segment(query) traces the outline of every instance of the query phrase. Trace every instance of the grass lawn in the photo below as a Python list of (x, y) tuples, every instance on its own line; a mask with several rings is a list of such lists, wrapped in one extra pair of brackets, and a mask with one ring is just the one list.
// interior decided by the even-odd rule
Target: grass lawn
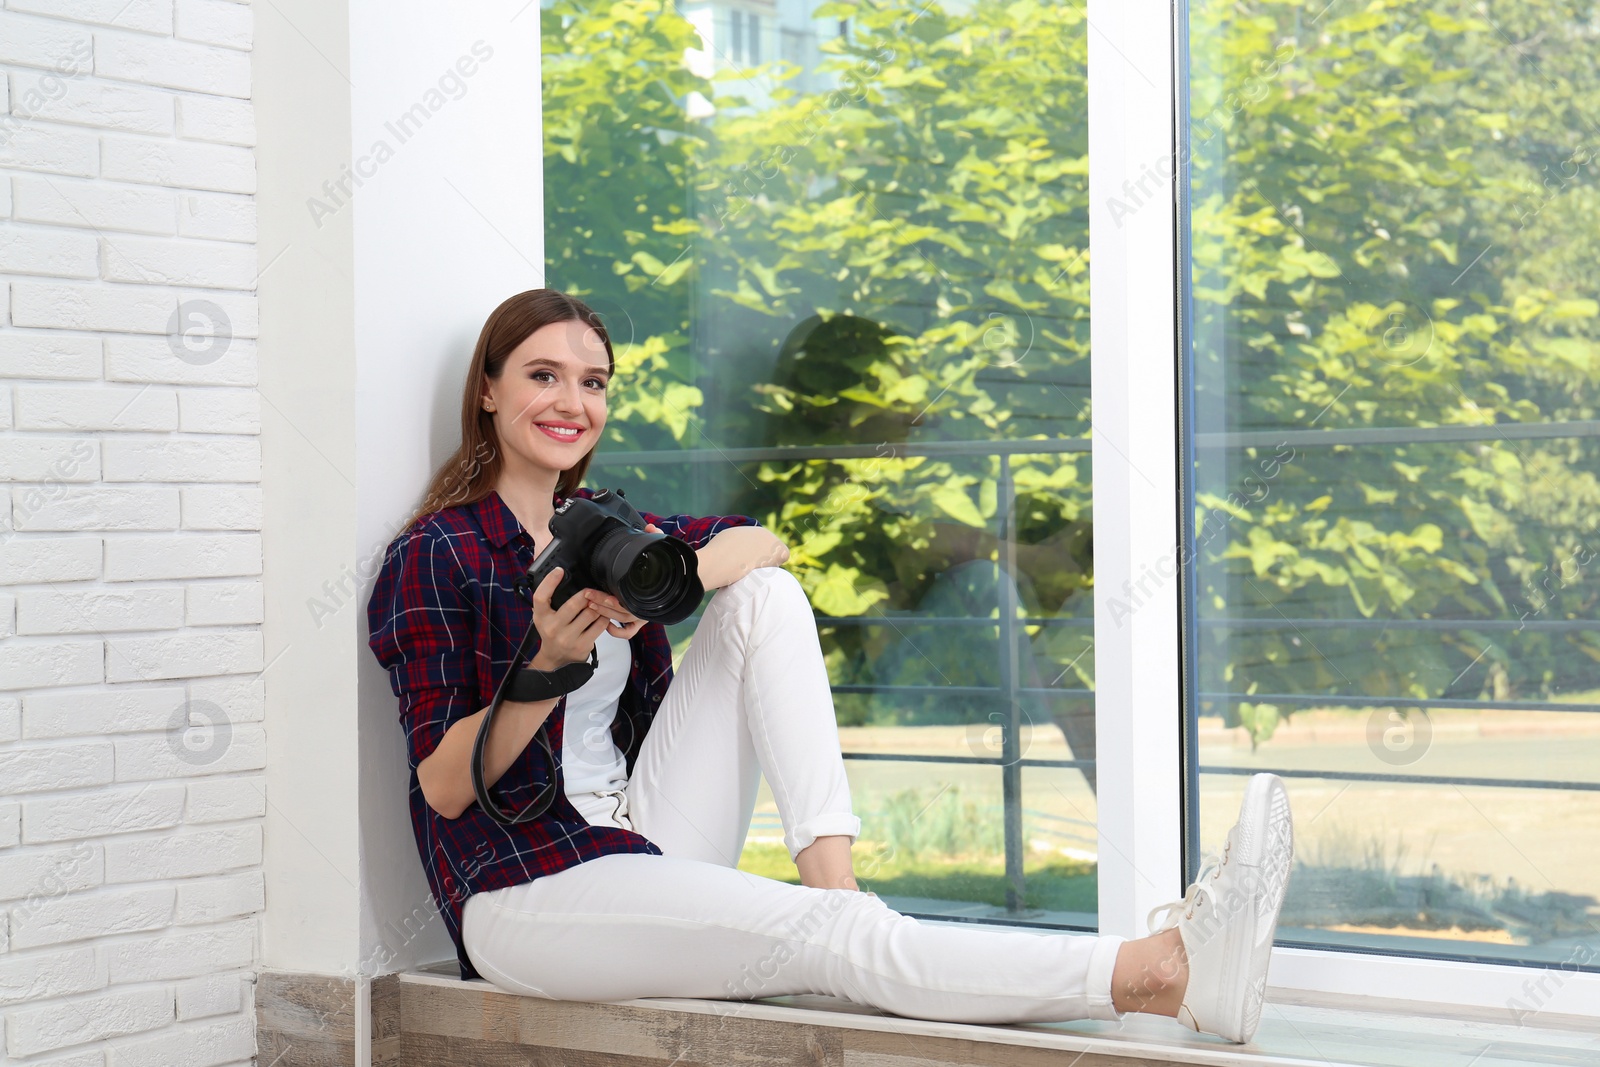
[[(1004, 857), (987, 855), (948, 858), (944, 856), (892, 857), (876, 861), (869, 845), (865, 849), (858, 840), (856, 864), (858, 885), (883, 897), (921, 897), (1005, 906)], [(1045, 852), (1030, 852), (1026, 861), (1025, 907), (1057, 911), (1095, 912), (1097, 908), (1096, 865)], [(783, 844), (749, 842), (742, 853), (737, 869), (792, 884), (799, 884), (798, 873)]]

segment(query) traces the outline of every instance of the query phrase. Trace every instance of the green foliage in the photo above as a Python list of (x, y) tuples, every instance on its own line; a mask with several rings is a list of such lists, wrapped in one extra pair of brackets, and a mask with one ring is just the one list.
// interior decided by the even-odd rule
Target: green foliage
[[(884, 897), (922, 897), (1006, 905), (1006, 882), (1003, 821), (993, 807), (968, 799), (959, 783), (935, 788), (904, 788), (884, 795), (860, 798), (865, 802), (861, 840), (856, 847), (854, 866), (859, 885)], [(1063, 911), (1094, 912), (1096, 895), (1095, 864), (1046, 851), (1030, 850), (1026, 856), (1026, 907)], [(739, 869), (784, 881), (799, 881), (794, 865), (783, 846), (748, 843), (740, 859)]]
[[(736, 306), (720, 322), (730, 335), (771, 338), (776, 357), (749, 349), (748, 410), (730, 409), (727, 436), (759, 444), (867, 444), (1080, 435), (1087, 431), (1087, 168), (1083, 114), (1086, 29), (1075, 7), (1024, 2), (949, 16), (938, 8), (826, 4), (816, 14), (850, 19), (850, 36), (825, 43), (823, 71), (839, 80), (832, 93), (795, 94), (765, 108), (718, 118), (714, 158), (698, 188), (702, 216), (716, 221), (702, 255), (704, 290)], [(738, 493), (740, 508), (766, 516), (791, 549), (790, 565), (822, 613), (890, 615), (924, 610), (953, 564), (994, 553), (1000, 460), (993, 456), (892, 459), (882, 447), (872, 459), (761, 465), (756, 486)], [(1051, 565), (1034, 567), (1021, 611), (1052, 615), (1074, 595), (1087, 599), (1088, 557), (1067, 554), (1077, 526), (1087, 527), (1088, 460), (1080, 453), (1012, 457), (1024, 541), (1051, 554)], [(837, 682), (984, 685), (971, 674), (941, 670), (952, 657), (997, 659), (995, 632), (848, 627), (827, 634), (841, 650)], [(889, 701), (875, 696), (874, 711), (902, 722), (969, 721), (993, 703), (970, 698)], [(993, 596), (980, 607), (954, 612), (994, 618)], [(909, 664), (890, 677), (885, 660)]]
[[(1195, 324), (1198, 407), (1230, 429), (1477, 426), (1593, 419), (1600, 376), (1600, 308), (1592, 299), (1596, 251), (1592, 173), (1600, 143), (1582, 116), (1600, 97), (1586, 36), (1593, 5), (1504, 3), (1487, 6), (1384, 0), (1311, 18), (1321, 4), (1207, 1), (1193, 7)], [(1518, 440), (1494, 435), (1484, 442), (1298, 448), (1257, 509), (1231, 518), (1228, 537), (1202, 556), (1202, 611), (1216, 616), (1417, 619), (1594, 618), (1600, 595), (1593, 583), (1557, 582), (1550, 596), (1534, 596), (1533, 578), (1570, 560), (1592, 560), (1600, 495), (1594, 439)], [(1458, 631), (1368, 630), (1211, 630), (1202, 651), (1203, 689), (1549, 699), (1593, 675), (1600, 635), (1476, 633), (1469, 625)], [(1202, 461), (1198, 480), (1216, 496), (1255, 454)], [(1248, 704), (1237, 710), (1257, 741), (1269, 736), (1277, 715)]]
[(1003, 820), (993, 817), (975, 802), (965, 799), (959, 784), (937, 790), (931, 797), (922, 789), (905, 789), (883, 798), (881, 809), (863, 829), (863, 835), (885, 842), (894, 853), (913, 860), (928, 854), (944, 857), (970, 857), (1004, 855)]
[(1253, 752), (1262, 743), (1270, 739), (1281, 721), (1282, 715), (1279, 706), (1269, 703), (1256, 703), (1248, 701), (1242, 701), (1237, 704), (1236, 713), (1240, 724), (1245, 728), (1251, 740)]
[[(832, 90), (800, 92), (794, 67), (772, 63), (741, 92), (694, 74), (683, 57), (701, 42), (669, 5), (638, 0), (558, 0), (543, 18), (548, 279), (607, 311), (620, 356), (606, 450), (1004, 440), (1088, 435), (1087, 30), (1080, 7), (1023, 0), (949, 12), (939, 6), (824, 3), (816, 15), (850, 20), (851, 35), (824, 44)], [(1596, 165), (1600, 141), (1588, 126), (1600, 89), (1587, 40), (1593, 5), (1376, 0), (1356, 8), (1310, 0), (1198, 0), (1192, 7), (1192, 217), (1196, 411), (1201, 429), (1264, 431), (1493, 425), (1594, 419), (1600, 372)], [(1201, 452), (1197, 475), (1201, 615), (1220, 618), (1433, 619), (1595, 618), (1600, 591), (1580, 573), (1595, 560), (1600, 488), (1594, 438), (1495, 438), (1471, 442), (1241, 448)], [(824, 615), (911, 614), (937, 601), (956, 563), (995, 558), (1001, 461), (988, 455), (891, 459), (882, 446), (870, 458), (762, 463), (721, 473), (730, 507), (759, 517), (791, 547), (790, 566)], [(1202, 630), (1201, 688), (1250, 694), (1330, 692), (1549, 700), (1594, 677), (1600, 635), (1417, 630), (1303, 632), (1287, 626)], [(1014, 455), (1020, 613), (1087, 616), (1092, 573), (1088, 453)], [(889, 626), (823, 627), (824, 648), (835, 683), (885, 683), (881, 663), (932, 664), (924, 676), (896, 671), (894, 682), (985, 684), (936, 669), (996, 648), (993, 628), (942, 638)], [(1088, 630), (1053, 627), (1028, 634), (1048, 684), (1093, 686)], [(903, 721), (976, 721), (992, 710), (981, 702), (921, 702), (889, 712)], [(706, 484), (689, 469), (648, 467), (650, 494), (680, 500)], [(1255, 701), (1228, 711), (1261, 742), (1293, 707)], [(840, 696), (842, 718), (869, 722), (884, 700)], [(1137, 189), (1112, 212), (1149, 209)], [(716, 103), (709, 119), (688, 118), (701, 98)], [(993, 603), (948, 611), (997, 618)]]
[(687, 339), (691, 326), (684, 273), (693, 265), (688, 242), (700, 225), (688, 217), (684, 193), (707, 149), (707, 132), (685, 114), (691, 93), (711, 94), (711, 84), (683, 66), (682, 52), (701, 43), (692, 26), (649, 0), (562, 1), (541, 11), (546, 267), (550, 284), (582, 296), (604, 315), (617, 353), (617, 394), (611, 398), (606, 439), (610, 448), (663, 449), (682, 447), (691, 439), (690, 424), (704, 399), (694, 380)]
[[(932, 856), (913, 861), (897, 857), (879, 863), (869, 850), (858, 845), (856, 859), (858, 885), (862, 891), (872, 891), (894, 908), (903, 908), (905, 897), (984, 904), (998, 908), (1006, 908), (1009, 883), (1002, 856), (950, 861)], [(1096, 865), (1059, 856), (1029, 855), (1023, 909), (1095, 914), (1097, 895)], [(801, 882), (785, 847), (780, 844), (748, 842), (737, 867), (744, 872), (794, 884)]]

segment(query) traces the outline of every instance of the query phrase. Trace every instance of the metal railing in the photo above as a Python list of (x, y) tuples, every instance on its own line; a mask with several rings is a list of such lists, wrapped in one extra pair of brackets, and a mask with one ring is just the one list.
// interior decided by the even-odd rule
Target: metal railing
[[(1025, 758), (1019, 749), (1023, 721), (1022, 696), (1093, 701), (1092, 689), (1020, 685), (1016, 628), (1034, 626), (1094, 628), (1091, 617), (1018, 617), (1015, 584), (1000, 580), (997, 618), (904, 615), (816, 616), (818, 626), (984, 627), (998, 630), (999, 685), (979, 686), (838, 684), (830, 688), (840, 694), (894, 693), (963, 696), (993, 695), (1009, 709), (999, 757), (845, 751), (846, 760), (969, 764), (1001, 767), (1008, 912), (1023, 910), (1022, 772), (1024, 768), (1091, 769), (1096, 760)], [(925, 457), (999, 457), (996, 511), (1002, 570), (1016, 574), (1015, 491), (1011, 462), (1013, 456), (1092, 452), (1090, 437), (988, 441), (902, 442), (844, 445), (707, 448), (670, 452), (619, 452), (595, 454), (594, 464), (601, 467)], [(1249, 447), (1407, 445), (1485, 441), (1600, 437), (1600, 420), (1562, 423), (1424, 427), (1387, 427), (1321, 431), (1271, 430), (1195, 434), (1196, 452)], [(1298, 619), (1280, 618), (1196, 618), (1188, 622), (1206, 629), (1279, 629), (1506, 630), (1561, 633), (1600, 630), (1600, 620), (1352, 619)], [(1600, 712), (1600, 705), (1539, 701), (1483, 701), (1359, 694), (1259, 694), (1205, 691), (1195, 695), (1202, 703), (1244, 702), (1330, 707), (1387, 707), (1584, 712)], [(1199, 774), (1244, 775), (1266, 770), (1284, 777), (1364, 782), (1584, 791), (1600, 791), (1600, 783), (1547, 780), (1279, 768), (1243, 768), (1211, 765), (1195, 767)]]

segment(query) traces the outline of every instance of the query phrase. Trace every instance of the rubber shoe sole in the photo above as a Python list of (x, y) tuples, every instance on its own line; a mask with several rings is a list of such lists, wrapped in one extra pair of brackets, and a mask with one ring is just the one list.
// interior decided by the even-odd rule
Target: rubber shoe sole
[[(1293, 851), (1293, 825), (1288, 796), (1282, 780), (1271, 774), (1257, 774), (1250, 779), (1243, 802), (1229, 866), (1237, 864), (1237, 871), (1218, 882), (1219, 896), (1230, 904), (1235, 884), (1246, 894), (1236, 920), (1227, 922), (1227, 968), (1223, 980), (1244, 981), (1244, 994), (1235, 1018), (1224, 1020), (1219, 1035), (1241, 1043), (1251, 1041), (1261, 1019), (1274, 937), (1291, 870)], [(1241, 959), (1245, 964), (1242, 976), (1236, 968)]]
[[(1177, 927), (1186, 953), (1189, 977), (1176, 1020), (1190, 1029), (1244, 1044), (1252, 1038), (1260, 1022), (1274, 936), (1292, 865), (1293, 827), (1287, 792), (1278, 776), (1262, 773), (1249, 779), (1237, 823), (1230, 829), (1222, 855), (1207, 861), (1181, 900), (1155, 908), (1148, 921), (1152, 933)], [(1170, 918), (1158, 925), (1156, 916), (1165, 910)]]

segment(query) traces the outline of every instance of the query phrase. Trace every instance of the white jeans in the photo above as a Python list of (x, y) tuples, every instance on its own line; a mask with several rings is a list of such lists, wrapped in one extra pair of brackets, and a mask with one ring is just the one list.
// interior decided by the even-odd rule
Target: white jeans
[(736, 1000), (804, 993), (833, 995), (898, 1015), (932, 1020), (986, 1023), (1115, 1019), (1110, 982), (1121, 937), (996, 930), (927, 923), (900, 914), (866, 892), (794, 885), (736, 870), (763, 771), (771, 785), (791, 857), (822, 835), (859, 835), (860, 821), (853, 813), (814, 616), (797, 578), (780, 568), (761, 567), (714, 593), (652, 724), (626, 788), (606, 801), (619, 803), (616, 819), (652, 840), (664, 855), (610, 854), (522, 884), (472, 895), (463, 906), (462, 935), (467, 954), (484, 979), (509, 992), (559, 1000), (607, 1002), (644, 997), (684, 997)]

